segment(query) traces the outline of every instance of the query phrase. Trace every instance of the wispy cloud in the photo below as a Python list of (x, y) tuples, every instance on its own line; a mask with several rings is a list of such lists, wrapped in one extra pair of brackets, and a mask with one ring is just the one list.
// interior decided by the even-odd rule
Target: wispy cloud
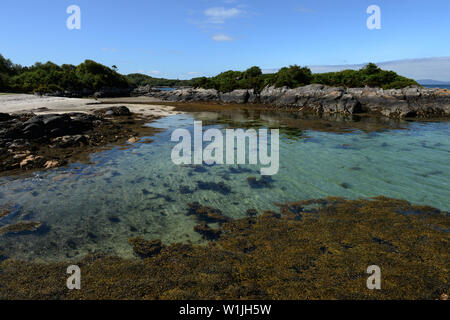
[(109, 52), (117, 52), (118, 50), (114, 48), (101, 48), (102, 51)]
[(297, 7), (294, 9), (296, 12), (308, 14), (315, 13), (315, 11), (311, 9), (304, 7)]
[(217, 24), (221, 24), (225, 23), (226, 20), (232, 18), (242, 15), (244, 11), (238, 8), (229, 8), (227, 9), (223, 7), (212, 7), (214, 8), (209, 8), (204, 11), (204, 13), (207, 18), (207, 22)]
[(216, 34), (212, 36), (212, 38), (214, 41), (223, 42), (236, 40), (234, 38), (229, 36), (225, 34)]

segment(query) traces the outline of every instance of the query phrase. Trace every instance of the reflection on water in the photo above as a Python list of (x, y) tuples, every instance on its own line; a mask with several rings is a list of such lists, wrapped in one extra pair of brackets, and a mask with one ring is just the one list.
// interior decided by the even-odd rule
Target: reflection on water
[[(78, 258), (88, 253), (101, 252), (131, 257), (132, 251), (127, 241), (129, 237), (141, 236), (147, 239), (161, 239), (165, 242), (185, 242), (202, 243), (201, 236), (193, 231), (197, 221), (187, 214), (188, 203), (196, 202), (222, 210), (225, 215), (235, 218), (244, 217), (250, 208), (253, 212), (276, 208), (273, 203), (333, 196), (341, 196), (352, 199), (382, 195), (449, 210), (450, 186), (449, 154), (450, 150), (450, 123), (411, 123), (373, 118), (310, 119), (290, 113), (232, 110), (220, 112), (204, 112), (166, 117), (151, 125), (168, 129), (154, 136), (151, 144), (137, 144), (129, 149), (117, 148), (92, 155), (93, 165), (79, 164), (39, 173), (23, 178), (2, 178), (0, 186), (0, 206), (10, 208), (11, 213), (0, 219), (0, 227), (22, 221), (38, 221), (42, 226), (34, 232), (0, 235), (0, 252), (4, 251), (8, 256), (26, 259), (38, 258), (46, 261)], [(281, 128), (280, 173), (272, 178), (261, 179), (259, 166), (240, 165), (232, 166), (174, 166), (170, 157), (174, 143), (170, 142), (171, 132), (178, 127), (192, 129), (194, 119), (203, 121), (204, 128), (253, 127)]]

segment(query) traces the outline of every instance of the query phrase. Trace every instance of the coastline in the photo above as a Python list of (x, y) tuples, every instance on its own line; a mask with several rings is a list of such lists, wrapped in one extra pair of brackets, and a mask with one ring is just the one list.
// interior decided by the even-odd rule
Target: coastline
[(138, 88), (131, 92), (131, 96), (145, 96), (173, 102), (212, 102), (228, 104), (261, 104), (269, 107), (294, 109), (300, 111), (307, 111), (318, 114), (359, 114), (364, 113), (394, 118), (448, 118), (450, 114), (450, 92), (446, 89), (436, 89), (413, 87), (385, 90), (378, 88), (354, 88), (332, 87), (321, 85), (309, 85), (293, 89), (268, 87), (258, 93), (253, 90), (236, 90), (226, 93), (222, 93), (214, 89), (185, 89), (169, 91), (159, 91), (147, 86)]
[[(281, 104), (276, 101), (269, 105), (247, 99), (242, 101), (237, 98), (250, 94), (241, 90), (229, 94), (225, 103), (214, 96), (217, 92), (209, 90), (185, 89), (153, 92), (148, 95), (96, 99), (81, 98), (54, 97), (20, 94), (0, 95), (0, 114), (5, 119), (0, 119), (5, 127), (0, 138), (0, 145), (3, 152), (1, 161), (0, 176), (13, 175), (64, 166), (76, 161), (88, 162), (89, 154), (115, 146), (126, 146), (138, 141), (143, 136), (150, 136), (157, 131), (144, 125), (166, 116), (192, 112), (213, 111), (229, 111), (242, 108), (259, 112), (270, 112), (281, 115), (285, 112), (296, 112), (303, 118), (302, 127), (328, 132), (347, 132), (351, 130), (373, 131), (399, 128), (403, 128), (410, 121), (448, 121), (449, 117), (436, 115), (434, 110), (425, 117), (387, 117), (377, 112), (320, 112), (316, 109)], [(23, 126), (34, 117), (49, 117), (58, 116), (79, 117), (83, 115), (99, 117), (97, 121), (104, 120), (102, 125), (93, 130), (92, 122), (85, 131), (91, 132), (75, 132), (57, 135), (51, 139), (41, 139), (40, 132), (29, 141), (16, 132), (6, 139), (5, 132), (15, 127)], [(128, 112), (125, 117), (105, 117), (105, 111), (126, 107)], [(282, 96), (271, 93), (271, 99), (284, 99), (294, 91), (288, 89), (276, 89)], [(334, 104), (340, 95), (340, 91), (332, 91), (333, 99), (325, 100)], [(54, 138), (70, 142), (55, 148)], [(324, 97), (314, 98), (320, 102)], [(347, 123), (354, 119), (352, 126)], [(318, 102), (323, 110), (324, 104)], [(441, 110), (447, 110), (445, 104)], [(68, 125), (62, 121), (61, 126)]]
[[(26, 261), (12, 259), (0, 251), (0, 297), (7, 299), (272, 299), (436, 299), (443, 293), (448, 293), (448, 271), (441, 251), (448, 241), (448, 213), (425, 206), (412, 205), (403, 200), (380, 197), (375, 199), (347, 200), (340, 198), (298, 201), (279, 205), (280, 212), (268, 211), (261, 212), (247, 211), (248, 218), (238, 219), (223, 218), (218, 209), (207, 207), (208, 203), (193, 204), (182, 213), (193, 218), (198, 224), (195, 231), (210, 239), (207, 245), (186, 243), (166, 244), (160, 241), (132, 238), (123, 244), (135, 252), (135, 259), (95, 253), (72, 262), (87, 270), (83, 277), (87, 287), (81, 292), (69, 292), (60, 284), (65, 282), (67, 261), (58, 262)], [(95, 116), (95, 121), (105, 121), (104, 125), (106, 140), (94, 149), (82, 144), (68, 151), (74, 156), (83, 151), (89, 153), (111, 145), (130, 145), (141, 136), (151, 136), (152, 130), (139, 134), (140, 127), (158, 117), (155, 111), (173, 114), (192, 111), (233, 109), (246, 107), (268, 109), (265, 105), (192, 103), (180, 102), (161, 102), (155, 98), (137, 97), (91, 100), (87, 99), (67, 100), (68, 107), (62, 101), (31, 99), (26, 110), (17, 108), (16, 116), (25, 117), (25, 122), (33, 118), (29, 111), (35, 111), (38, 116), (53, 117), (57, 113), (75, 118), (80, 117), (80, 113)], [(386, 288), (380, 292), (369, 292), (364, 285), (366, 277), (365, 268), (375, 262), (379, 264), (392, 266), (386, 275)], [(7, 225), (0, 232), (11, 232), (5, 237), (15, 237), (24, 232), (45, 232), (45, 225)], [(315, 129), (345, 132), (345, 126), (329, 127), (330, 123), (357, 115), (335, 114), (322, 114), (323, 122)], [(404, 121), (372, 114), (366, 117), (381, 122), (366, 128), (369, 131), (383, 130)], [(224, 221), (219, 227), (205, 225), (219, 218)], [(47, 143), (37, 142), (36, 147), (48, 147)], [(43, 169), (30, 167), (27, 172)], [(317, 123), (318, 119), (311, 119), (311, 123)], [(363, 125), (356, 130), (365, 130)]]

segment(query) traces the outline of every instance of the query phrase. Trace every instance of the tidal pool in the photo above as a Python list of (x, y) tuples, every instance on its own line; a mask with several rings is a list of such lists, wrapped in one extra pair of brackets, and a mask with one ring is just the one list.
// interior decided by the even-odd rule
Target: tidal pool
[[(261, 211), (276, 208), (274, 203), (338, 196), (353, 199), (380, 196), (403, 199), (415, 204), (429, 205), (445, 211), (450, 210), (450, 122), (394, 122), (386, 120), (342, 119), (338, 122), (308, 119), (292, 114), (242, 110), (218, 112), (196, 112), (162, 118), (150, 125), (164, 130), (150, 138), (153, 143), (137, 143), (127, 148), (119, 147), (91, 155), (92, 164), (75, 164), (70, 167), (35, 173), (25, 177), (5, 177), (0, 179), (0, 207), (12, 209), (12, 213), (0, 219), (0, 227), (22, 221), (38, 221), (43, 225), (35, 232), (0, 235), (0, 250), (10, 257), (27, 260), (38, 259), (42, 261), (75, 260), (91, 253), (101, 253), (129, 257), (134, 255), (128, 242), (128, 238), (139, 236), (149, 240), (160, 239), (166, 243), (182, 242), (203, 243), (201, 236), (193, 231), (198, 221), (187, 213), (188, 203), (196, 202), (219, 209), (226, 215), (233, 218), (245, 217), (249, 209)], [(171, 132), (179, 128), (192, 129), (194, 120), (202, 120), (204, 128), (280, 128), (280, 169), (278, 174), (261, 181), (260, 167), (251, 165), (176, 166), (171, 160), (172, 148), (178, 143), (170, 141)]]

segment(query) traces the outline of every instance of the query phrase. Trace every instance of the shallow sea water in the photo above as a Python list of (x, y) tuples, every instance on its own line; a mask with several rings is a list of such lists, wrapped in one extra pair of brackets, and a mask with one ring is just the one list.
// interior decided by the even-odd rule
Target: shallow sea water
[[(146, 239), (160, 239), (166, 243), (182, 242), (205, 243), (193, 229), (198, 223), (195, 217), (187, 215), (187, 203), (196, 202), (222, 210), (225, 215), (235, 218), (245, 217), (248, 209), (264, 210), (275, 209), (274, 203), (337, 196), (353, 199), (383, 195), (388, 197), (404, 199), (416, 204), (430, 205), (445, 211), (450, 210), (450, 122), (419, 122), (405, 123), (402, 128), (366, 132), (357, 130), (341, 133), (302, 129), (288, 121), (282, 125), (280, 145), (280, 170), (263, 188), (256, 188), (247, 181), (250, 176), (261, 180), (260, 167), (251, 165), (177, 166), (171, 162), (171, 152), (176, 143), (170, 141), (171, 132), (178, 128), (192, 129), (194, 120), (204, 120), (204, 128), (257, 127), (280, 127), (280, 120), (267, 114), (250, 115), (245, 112), (233, 111), (231, 116), (225, 113), (208, 112), (184, 114), (163, 118), (150, 125), (165, 129), (151, 138), (152, 143), (138, 143), (127, 149), (118, 147), (91, 155), (92, 164), (74, 164), (69, 167), (36, 173), (27, 177), (8, 177), (0, 179), (0, 206), (12, 206), (15, 212), (0, 221), (0, 227), (21, 221), (38, 221), (44, 225), (36, 232), (0, 236), (0, 247), (8, 256), (20, 259), (39, 259), (43, 261), (78, 259), (90, 253), (103, 253), (129, 257), (134, 256), (127, 240), (131, 237), (141, 236)], [(224, 183), (225, 187), (205, 191), (204, 182)]]

